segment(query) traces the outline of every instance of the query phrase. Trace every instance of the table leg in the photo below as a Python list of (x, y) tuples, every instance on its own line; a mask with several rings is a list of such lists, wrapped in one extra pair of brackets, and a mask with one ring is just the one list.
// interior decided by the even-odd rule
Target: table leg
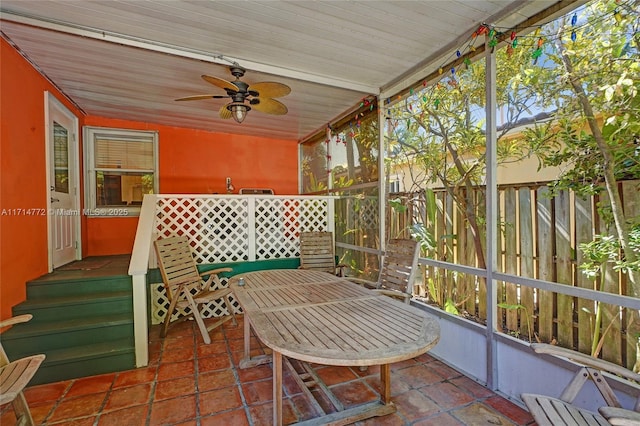
[(249, 360), (250, 358), (250, 347), (251, 329), (250, 322), (248, 317), (249, 316), (245, 314), (244, 323), (244, 359)]
[(390, 364), (384, 364), (380, 366), (380, 372), (381, 388), (380, 392), (381, 402), (384, 404), (389, 404), (391, 401), (391, 375)]
[(271, 362), (271, 355), (259, 355), (252, 358), (251, 355), (251, 323), (248, 315), (245, 312), (244, 323), (244, 354), (243, 358), (240, 362), (239, 367), (243, 369), (252, 367), (270, 362)]
[(276, 351), (273, 351), (273, 426), (282, 426), (283, 403), (282, 402), (282, 354)]

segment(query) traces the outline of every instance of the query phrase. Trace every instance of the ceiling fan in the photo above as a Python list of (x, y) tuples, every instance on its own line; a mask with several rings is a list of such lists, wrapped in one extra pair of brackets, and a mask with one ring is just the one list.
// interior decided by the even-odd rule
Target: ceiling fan
[(246, 70), (237, 64), (230, 66), (230, 73), (237, 78), (231, 82), (217, 77), (206, 75), (201, 75), (204, 80), (226, 91), (227, 95), (218, 95), (212, 94), (188, 96), (176, 99), (176, 101), (186, 101), (208, 99), (230, 98), (232, 101), (224, 105), (219, 109), (219, 114), (222, 119), (226, 119), (233, 118), (237, 123), (242, 123), (246, 116), (247, 112), (253, 109), (260, 112), (275, 115), (285, 115), (288, 111), (287, 107), (282, 103), (274, 98), (278, 98), (288, 95), (291, 91), (290, 87), (284, 84), (275, 82), (262, 82), (249, 85), (239, 79), (244, 76)]

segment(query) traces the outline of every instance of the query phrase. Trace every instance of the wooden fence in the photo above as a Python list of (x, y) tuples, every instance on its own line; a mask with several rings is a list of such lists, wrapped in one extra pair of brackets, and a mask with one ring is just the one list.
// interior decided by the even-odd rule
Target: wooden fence
[[(606, 194), (583, 200), (570, 191), (563, 191), (552, 197), (545, 185), (503, 187), (499, 189), (498, 271), (515, 275), (555, 282), (560, 284), (628, 295), (626, 276), (618, 273), (610, 266), (606, 268), (603, 281), (587, 277), (577, 268), (583, 261), (583, 254), (579, 247), (581, 243), (591, 242), (595, 234), (616, 235), (599, 216), (596, 206), (607, 204)], [(596, 302), (536, 289), (507, 282), (501, 282), (498, 289), (499, 321), (504, 331), (531, 341), (553, 342), (591, 354), (596, 329), (598, 306)], [(471, 233), (472, 229), (449, 193), (443, 190), (434, 192), (437, 208), (434, 220), (428, 220), (425, 193), (395, 194), (405, 203), (406, 211), (390, 209), (387, 221), (390, 235), (398, 234), (417, 223), (422, 224), (435, 239), (438, 247), (422, 256), (464, 265), (478, 266), (478, 257)], [(427, 266), (415, 293), (442, 307), (448, 304), (456, 307), (460, 313), (482, 322), (486, 320), (486, 284), (482, 278)], [(602, 320), (599, 328), (602, 357), (630, 368), (636, 360), (636, 343), (640, 334), (640, 324), (637, 313), (622, 307), (602, 304), (599, 308)], [(619, 184), (627, 218), (640, 216), (639, 181), (627, 181)], [(472, 200), (484, 234), (484, 188), (479, 188), (466, 200)]]

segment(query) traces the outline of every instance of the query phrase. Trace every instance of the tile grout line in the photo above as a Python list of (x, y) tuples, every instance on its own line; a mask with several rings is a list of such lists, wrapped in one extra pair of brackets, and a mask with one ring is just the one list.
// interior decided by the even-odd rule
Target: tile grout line
[[(233, 353), (231, 350), (231, 346), (227, 334), (225, 329), (224, 334), (224, 340), (226, 347), (226, 352), (229, 357), (231, 365), (232, 372), (234, 376), (240, 397), (247, 420), (250, 426), (255, 426), (251, 415), (250, 414), (249, 405), (244, 394), (244, 392), (241, 385), (241, 381), (237, 369), (236, 363), (234, 362)], [(244, 314), (243, 316), (243, 321), (245, 321)], [(238, 324), (237, 327), (241, 327)]]

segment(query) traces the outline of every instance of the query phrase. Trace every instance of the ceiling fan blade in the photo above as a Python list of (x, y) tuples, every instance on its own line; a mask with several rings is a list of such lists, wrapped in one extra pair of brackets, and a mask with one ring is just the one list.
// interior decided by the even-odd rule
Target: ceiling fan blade
[(232, 118), (232, 113), (231, 111), (227, 109), (227, 103), (220, 108), (219, 113), (220, 118), (224, 119), (228, 119)]
[(268, 98), (259, 98), (260, 102), (252, 105), (252, 109), (261, 112), (274, 115), (283, 115), (287, 114), (288, 110), (286, 106), (282, 103), (274, 99)]
[(288, 95), (291, 91), (290, 87), (281, 83), (273, 82), (262, 82), (249, 85), (249, 90), (258, 92), (260, 97), (271, 98), (275, 98), (282, 97)]
[(195, 95), (193, 96), (189, 96), (176, 99), (174, 100), (179, 101), (185, 101), (198, 100), (214, 98), (225, 98), (229, 96), (217, 95)]
[(206, 81), (216, 86), (226, 90), (230, 90), (236, 92), (238, 91), (238, 87), (234, 85), (234, 84), (226, 80), (217, 77), (205, 75), (200, 76)]

